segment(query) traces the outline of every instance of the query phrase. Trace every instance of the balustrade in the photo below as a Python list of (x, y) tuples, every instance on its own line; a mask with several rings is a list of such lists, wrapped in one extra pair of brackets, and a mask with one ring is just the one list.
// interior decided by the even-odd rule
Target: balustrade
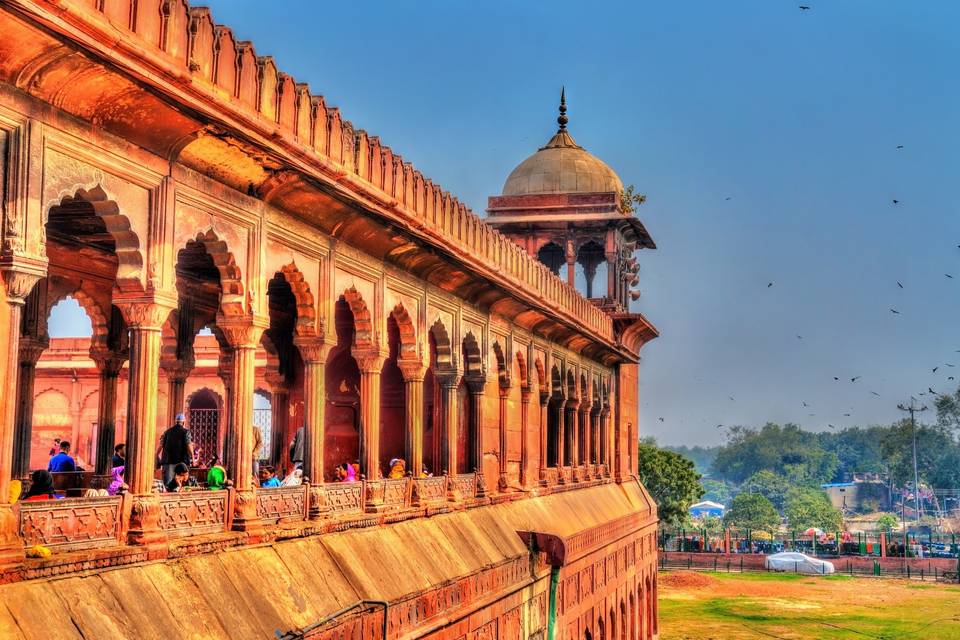
[(179, 537), (220, 532), (228, 529), (229, 520), (228, 516), (232, 505), (230, 491), (190, 491), (159, 494), (159, 526), (169, 537)]
[(85, 498), (24, 502), (19, 504), (19, 533), (26, 547), (41, 545), (55, 550), (64, 551), (86, 549), (116, 545), (120, 542), (121, 528), (121, 496)]
[(365, 490), (363, 482), (353, 482), (349, 483), (327, 483), (323, 485), (327, 513), (331, 515), (340, 515), (360, 513), (363, 511)]
[(447, 490), (447, 476), (437, 476), (439, 477), (418, 478), (414, 478), (412, 482), (412, 504), (422, 506), (437, 503), (442, 503), (446, 500)]
[(299, 486), (289, 487), (261, 488), (256, 490), (256, 507), (257, 515), (265, 524), (286, 521), (306, 520), (308, 510), (309, 484), (304, 484)]

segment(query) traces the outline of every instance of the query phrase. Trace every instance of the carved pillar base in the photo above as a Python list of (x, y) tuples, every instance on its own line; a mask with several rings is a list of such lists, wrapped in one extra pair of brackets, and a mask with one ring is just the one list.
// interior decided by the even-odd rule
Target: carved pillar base
[(453, 481), (455, 476), (445, 472), (447, 476), (447, 480), (446, 484), (447, 488), (447, 502), (460, 502), (463, 497), (460, 492), (456, 482)]
[(238, 490), (234, 493), (233, 530), (247, 533), (253, 540), (258, 540), (263, 537), (265, 530), (262, 522), (257, 514), (256, 501), (256, 492), (254, 488), (243, 490)]
[(145, 546), (156, 545), (165, 543), (167, 539), (165, 532), (159, 526), (159, 498), (157, 494), (145, 494), (132, 496), (132, 502), (127, 539), (128, 543), (132, 545)]
[(17, 518), (13, 511), (12, 506), (4, 501), (0, 501), (0, 572), (14, 567), (22, 563), (25, 558), (23, 542), (19, 536), (19, 528)]
[(308, 519), (313, 520), (318, 520), (324, 518), (329, 510), (329, 507), (326, 501), (326, 494), (322, 484), (311, 484), (308, 491), (309, 499)]

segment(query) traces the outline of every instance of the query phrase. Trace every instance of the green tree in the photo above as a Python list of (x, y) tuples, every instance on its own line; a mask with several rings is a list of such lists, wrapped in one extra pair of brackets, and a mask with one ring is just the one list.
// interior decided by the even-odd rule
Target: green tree
[(684, 456), (694, 462), (697, 472), (705, 476), (709, 476), (716, 453), (720, 450), (721, 446), (708, 447), (698, 446), (689, 447), (684, 444), (679, 446), (664, 446), (664, 448)]
[(660, 518), (664, 522), (674, 526), (680, 524), (687, 515), (690, 505), (701, 497), (703, 490), (700, 484), (700, 476), (696, 473), (693, 462), (676, 453), (647, 444), (641, 444), (638, 449), (638, 471), (641, 481), (656, 501)]
[(729, 486), (725, 483), (721, 481), (702, 479), (701, 483), (704, 493), (701, 499), (708, 500), (722, 504), (727, 504), (731, 494)]
[(725, 514), (724, 521), (725, 526), (732, 527), (749, 531), (760, 530), (772, 533), (779, 527), (780, 517), (773, 505), (767, 498), (759, 494), (741, 493), (734, 498), (730, 507)]
[(890, 533), (897, 524), (897, 518), (893, 515), (888, 513), (884, 513), (876, 520), (876, 525), (879, 530), (888, 533)]
[(813, 527), (826, 531), (838, 531), (842, 526), (842, 513), (831, 504), (826, 494), (820, 490), (804, 487), (791, 490), (785, 501), (784, 511), (787, 521), (787, 526), (794, 531), (804, 530)]
[(740, 492), (757, 493), (767, 498), (779, 512), (783, 510), (786, 498), (792, 486), (787, 479), (769, 470), (764, 469), (756, 472), (741, 485)]
[(799, 426), (792, 424), (780, 425), (769, 423), (759, 430), (743, 427), (735, 427), (730, 430), (727, 444), (718, 451), (713, 463), (713, 473), (720, 478), (739, 484), (758, 471), (768, 470), (778, 474), (797, 484), (817, 485), (828, 481), (833, 477), (838, 465), (837, 455), (823, 449), (814, 433), (803, 431)]
[[(960, 450), (948, 427), (938, 425), (916, 425), (917, 465), (918, 474), (921, 482), (940, 489), (952, 489), (960, 486)], [(892, 482), (898, 486), (912, 485), (914, 477), (913, 464), (913, 429), (909, 420), (904, 419), (896, 423), (888, 429), (881, 441), (881, 451), (887, 466)]]
[(960, 432), (960, 387), (952, 394), (946, 394), (937, 396), (935, 403), (935, 407), (937, 414), (937, 421), (939, 425), (955, 433)]
[(839, 431), (828, 431), (817, 434), (820, 445), (824, 450), (834, 453), (838, 460), (838, 466), (831, 481), (838, 482), (844, 481), (845, 474), (859, 472), (882, 473), (886, 471), (885, 465), (881, 450), (880, 442), (888, 427), (873, 426), (866, 428), (857, 427), (844, 429)]

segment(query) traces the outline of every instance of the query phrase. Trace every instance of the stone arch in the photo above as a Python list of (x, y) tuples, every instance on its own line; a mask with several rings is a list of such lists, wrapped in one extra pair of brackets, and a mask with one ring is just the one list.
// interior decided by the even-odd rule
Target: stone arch
[(517, 350), (516, 356), (519, 372), (521, 386), (527, 389), (530, 385), (530, 382), (527, 362), (522, 350)]
[(347, 304), (353, 314), (354, 322), (354, 340), (353, 347), (360, 349), (371, 349), (376, 346), (375, 341), (371, 314), (367, 305), (360, 294), (355, 287), (350, 287), (340, 296)]
[(393, 309), (390, 314), (396, 322), (399, 329), (399, 359), (408, 361), (417, 359), (418, 353), (415, 325), (412, 319), (402, 303), (398, 303)]
[(225, 241), (221, 240), (211, 228), (206, 231), (198, 233), (195, 238), (186, 242), (186, 248), (196, 245), (201, 245), (211, 259), (219, 274), (221, 292), (219, 305), (221, 313), (228, 316), (240, 316), (245, 315), (248, 308), (243, 281), (243, 275), (233, 254), (229, 249)]
[(452, 348), (448, 332), (442, 321), (438, 318), (431, 327), (429, 332), (435, 343), (436, 360), (438, 369), (449, 369), (453, 367)]
[(507, 357), (502, 346), (500, 344), (499, 340), (493, 342), (493, 350), (495, 355), (497, 366), (498, 380), (501, 387), (508, 387), (510, 383), (510, 372), (507, 365)]
[(290, 287), (296, 300), (297, 317), (295, 331), (298, 336), (316, 336), (319, 331), (317, 324), (315, 299), (303, 274), (299, 269), (294, 261), (280, 268), (277, 273), (281, 274)]
[(555, 274), (558, 274), (561, 267), (566, 261), (566, 252), (560, 245), (553, 241), (549, 241), (542, 245), (537, 252), (537, 259)]
[(71, 210), (79, 212), (88, 206), (96, 218), (100, 219), (115, 243), (114, 251), (118, 260), (116, 279), (117, 288), (124, 290), (142, 290), (142, 273), (144, 261), (139, 238), (133, 230), (129, 219), (120, 212), (120, 207), (98, 182), (89, 188), (79, 187), (61, 193), (57, 200), (44, 208), (43, 221), (45, 230), (51, 223), (51, 216), (56, 223), (57, 210), (64, 209), (69, 213)]
[(83, 289), (83, 285), (67, 280), (56, 277), (51, 279), (51, 284), (48, 288), (48, 293), (44, 318), (44, 324), (48, 320), (54, 307), (67, 298), (73, 298), (84, 311), (91, 323), (92, 329), (91, 346), (107, 342), (109, 333), (109, 319), (100, 304), (88, 293)]
[(464, 376), (470, 378), (479, 378), (483, 376), (482, 357), (478, 341), (471, 331), (467, 331), (462, 341), (464, 364)]
[(548, 390), (546, 384), (546, 376), (545, 367), (543, 361), (540, 357), (536, 357), (534, 362), (537, 378), (538, 386), (542, 393), (546, 393)]

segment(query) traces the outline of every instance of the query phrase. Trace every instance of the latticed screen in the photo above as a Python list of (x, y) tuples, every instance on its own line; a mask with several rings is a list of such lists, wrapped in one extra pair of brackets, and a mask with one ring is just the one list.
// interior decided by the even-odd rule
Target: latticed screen
[(222, 461), (223, 457), (220, 444), (219, 432), (221, 409), (188, 409), (188, 424), (195, 449), (195, 454), (198, 458), (200, 466), (207, 466), (214, 456), (218, 456)]
[(271, 437), (272, 409), (254, 409), (253, 414), (253, 423), (256, 428), (260, 429), (262, 436), (263, 445), (259, 455), (260, 460), (266, 460), (270, 458), (271, 446)]

